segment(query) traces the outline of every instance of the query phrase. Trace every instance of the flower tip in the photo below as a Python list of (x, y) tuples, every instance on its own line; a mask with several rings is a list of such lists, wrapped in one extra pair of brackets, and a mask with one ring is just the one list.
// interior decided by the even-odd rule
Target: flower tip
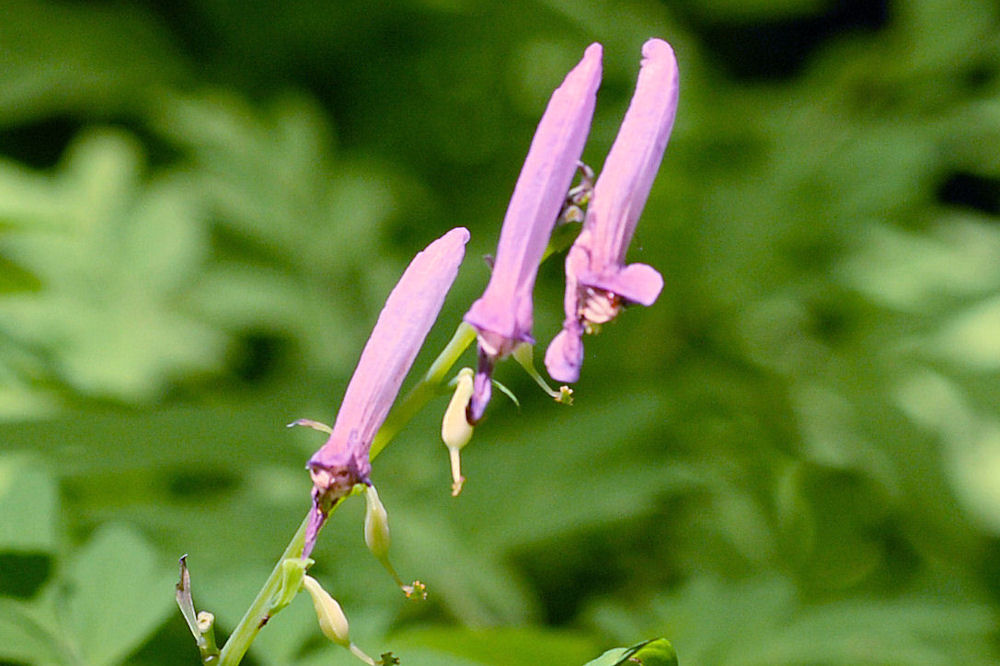
[(598, 42), (594, 42), (585, 49), (583, 60), (585, 62), (602, 59), (603, 53), (603, 48), (602, 44)]
[(666, 58), (675, 59), (674, 51), (669, 43), (659, 38), (649, 38), (643, 45), (642, 50), (643, 59), (662, 59)]
[(456, 227), (445, 234), (440, 240), (444, 242), (465, 245), (469, 240), (471, 236), (469, 230), (464, 227)]

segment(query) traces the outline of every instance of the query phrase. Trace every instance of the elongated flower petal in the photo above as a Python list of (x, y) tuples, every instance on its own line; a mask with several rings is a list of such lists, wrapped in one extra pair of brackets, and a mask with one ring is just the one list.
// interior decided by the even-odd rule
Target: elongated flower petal
[(480, 362), (468, 415), (471, 423), (479, 420), (489, 400), (491, 374), (494, 363), (508, 354), (520, 343), (532, 343), (532, 293), (538, 267), (570, 186), (588, 134), (601, 75), (602, 47), (593, 43), (586, 51), (582, 60), (566, 77), (562, 84), (553, 94), (537, 129), (504, 219), (491, 278), (481, 298), (473, 304), (463, 319), (478, 330)]
[(307, 556), (330, 503), (345, 495), (357, 483), (367, 483), (370, 472), (369, 452), (374, 436), (384, 421), (414, 360), (441, 308), (445, 297), (456, 277), (469, 236), (467, 229), (455, 228), (431, 244), (414, 258), (387, 299), (346, 391), (329, 439), (312, 457), (307, 465), (313, 479), (314, 517), (306, 538), (306, 550), (303, 556)]
[(662, 289), (663, 279), (656, 270), (644, 264), (624, 265), (625, 256), (657, 172), (673, 126), (678, 98), (678, 72), (672, 47), (660, 39), (651, 39), (643, 45), (643, 61), (634, 96), (595, 187), (582, 231), (567, 255), (566, 266), (567, 280), (563, 331), (553, 340), (546, 353), (545, 364), (551, 376), (559, 381), (572, 382), (578, 379), (583, 357), (582, 335), (591, 325), (604, 323), (614, 318), (624, 303), (653, 304)]

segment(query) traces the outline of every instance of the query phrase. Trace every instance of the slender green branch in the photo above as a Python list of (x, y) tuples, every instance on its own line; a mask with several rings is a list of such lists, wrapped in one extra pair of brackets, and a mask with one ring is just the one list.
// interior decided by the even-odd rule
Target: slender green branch
[(282, 578), (282, 562), (287, 558), (301, 557), (309, 516), (307, 515), (292, 538), (264, 585), (224, 645), (219, 656), (218, 666), (235, 666), (240, 663), (259, 631), (269, 619), (271, 601), (278, 591)]

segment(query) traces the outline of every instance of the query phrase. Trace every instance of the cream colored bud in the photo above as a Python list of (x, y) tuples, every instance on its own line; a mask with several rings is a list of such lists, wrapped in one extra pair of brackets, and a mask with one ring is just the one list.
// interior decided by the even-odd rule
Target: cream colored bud
[(375, 487), (370, 485), (365, 488), (366, 508), (364, 531), (366, 545), (375, 557), (381, 560), (387, 557), (390, 545), (390, 535), (387, 512), (379, 497)]
[(452, 495), (457, 496), (461, 491), (465, 479), (461, 474), (460, 451), (472, 438), (474, 427), (468, 422), (466, 410), (474, 391), (474, 371), (470, 368), (462, 368), (457, 375), (455, 391), (444, 414), (441, 432), (442, 439), (448, 448), (449, 452), (453, 480), (452, 489)]
[(325, 591), (317, 580), (306, 574), (303, 579), (303, 585), (312, 597), (320, 628), (324, 635), (332, 641), (346, 648), (350, 648), (349, 627), (347, 619), (337, 601)]
[(442, 424), (441, 436), (446, 446), (450, 449), (462, 449), (470, 440), (473, 433), (473, 427), (468, 422), (466, 415), (466, 409), (473, 393), (473, 381), (474, 373), (471, 368), (462, 368), (458, 373), (455, 391), (446, 409)]

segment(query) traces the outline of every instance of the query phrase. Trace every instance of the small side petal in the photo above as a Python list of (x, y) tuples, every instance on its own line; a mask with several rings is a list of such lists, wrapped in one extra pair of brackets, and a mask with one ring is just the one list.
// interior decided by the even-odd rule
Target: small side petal
[(663, 287), (663, 279), (660, 273), (649, 265), (638, 263), (633, 263), (617, 271), (597, 276), (584, 276), (580, 277), (580, 283), (588, 286), (606, 290), (616, 294), (626, 301), (632, 303), (636, 303), (647, 307), (655, 303)]

